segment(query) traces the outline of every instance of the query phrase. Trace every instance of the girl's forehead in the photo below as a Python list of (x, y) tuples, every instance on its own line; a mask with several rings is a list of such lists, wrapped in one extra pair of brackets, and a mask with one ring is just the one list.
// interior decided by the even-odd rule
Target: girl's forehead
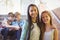
[(47, 13), (42, 13), (42, 15), (47, 15)]
[(42, 13), (42, 16), (49, 16), (48, 13)]
[(35, 6), (31, 6), (30, 9), (37, 9)]

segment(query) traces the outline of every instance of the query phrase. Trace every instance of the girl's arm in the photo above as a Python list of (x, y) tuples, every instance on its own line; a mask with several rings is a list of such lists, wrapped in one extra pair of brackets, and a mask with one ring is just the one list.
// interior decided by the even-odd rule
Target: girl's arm
[(6, 21), (2, 23), (3, 27), (6, 27), (12, 29), (19, 30), (21, 28), (18, 26), (10, 25), (6, 22), (8, 21)]
[(54, 40), (58, 40), (58, 31), (59, 30), (55, 29), (54, 34)]
[(24, 25), (22, 26), (23, 28), (22, 29), (21, 36), (20, 40), (26, 40), (27, 34), (28, 22), (26, 21), (24, 21)]

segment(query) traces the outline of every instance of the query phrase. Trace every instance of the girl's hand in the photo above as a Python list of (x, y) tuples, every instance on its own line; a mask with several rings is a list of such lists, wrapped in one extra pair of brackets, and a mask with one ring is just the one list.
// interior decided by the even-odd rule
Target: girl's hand
[(1, 25), (0, 24), (0, 28), (5, 28), (5, 26)]
[(19, 30), (21, 28), (19, 27), (14, 27), (13, 30)]

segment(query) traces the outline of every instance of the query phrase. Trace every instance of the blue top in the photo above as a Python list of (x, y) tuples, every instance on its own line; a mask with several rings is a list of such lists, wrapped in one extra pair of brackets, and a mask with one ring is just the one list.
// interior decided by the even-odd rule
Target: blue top
[(28, 25), (27, 21), (23, 20), (20, 20), (20, 22), (14, 21), (16, 22), (12, 22), (12, 25), (16, 26), (20, 26), (22, 29), (21, 36), (20, 40), (25, 40), (26, 38), (27, 33)]

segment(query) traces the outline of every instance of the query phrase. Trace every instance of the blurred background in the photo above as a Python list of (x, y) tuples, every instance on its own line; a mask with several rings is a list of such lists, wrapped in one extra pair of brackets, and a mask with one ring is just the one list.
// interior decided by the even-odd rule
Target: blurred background
[(59, 35), (59, 40), (60, 40), (60, 0), (0, 0), (0, 22), (4, 20), (4, 17), (7, 17), (7, 15), (9, 12), (13, 12), (13, 13), (17, 12), (17, 11), (21, 13), (21, 17), (24, 19), (27, 19), (27, 8), (29, 4), (36, 4), (39, 10), (39, 11), (41, 15), (41, 12), (45, 10), (49, 10), (51, 13), (53, 20), (53, 24), (57, 27), (59, 32), (58, 37)]

